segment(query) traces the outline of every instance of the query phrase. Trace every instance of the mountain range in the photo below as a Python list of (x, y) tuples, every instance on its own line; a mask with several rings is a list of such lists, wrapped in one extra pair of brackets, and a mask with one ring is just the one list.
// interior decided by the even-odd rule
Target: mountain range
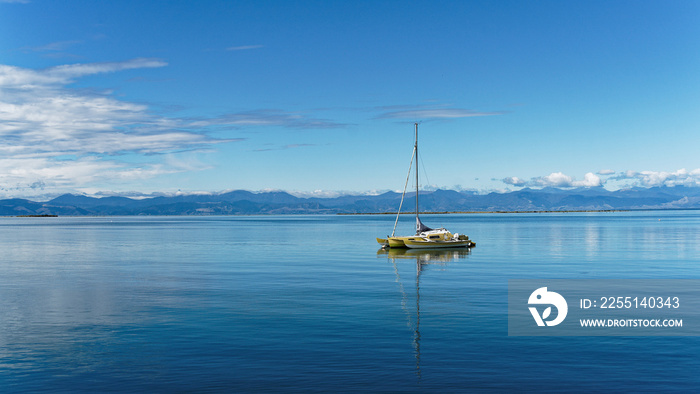
[[(0, 216), (46, 215), (79, 216), (94, 215), (101, 216), (124, 215), (231, 215), (254, 214), (352, 214), (397, 212), (401, 197), (401, 193), (389, 192), (377, 195), (345, 195), (331, 198), (297, 197), (282, 191), (256, 193), (243, 190), (217, 194), (198, 194), (136, 199), (124, 197), (110, 197), (96, 198), (82, 195), (66, 194), (45, 202), (36, 202), (24, 199), (0, 199)], [(442, 190), (420, 192), (420, 210), (426, 212), (489, 212), (591, 210), (683, 209), (700, 209), (700, 188), (694, 187), (677, 186), (669, 187), (635, 188), (614, 191), (598, 188), (559, 189), (555, 188), (530, 189), (501, 193), (478, 194), (473, 192)], [(406, 212), (413, 211), (415, 206), (415, 193), (407, 193), (402, 210)]]

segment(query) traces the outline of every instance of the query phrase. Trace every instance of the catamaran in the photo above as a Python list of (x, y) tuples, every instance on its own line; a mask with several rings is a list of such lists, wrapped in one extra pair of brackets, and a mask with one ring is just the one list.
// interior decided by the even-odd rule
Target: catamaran
[[(418, 123), (415, 123), (415, 142), (409, 170), (392, 234), (386, 238), (376, 238), (377, 242), (382, 245), (382, 248), (401, 248), (424, 249), (444, 248), (467, 247), (472, 247), (476, 245), (465, 234), (453, 233), (444, 228), (432, 229), (422, 223), (419, 216), (418, 151)], [(416, 206), (415, 210), (416, 218), (416, 234), (412, 236), (395, 236), (395, 232), (405, 195), (414, 159), (416, 163), (415, 177), (416, 189)]]

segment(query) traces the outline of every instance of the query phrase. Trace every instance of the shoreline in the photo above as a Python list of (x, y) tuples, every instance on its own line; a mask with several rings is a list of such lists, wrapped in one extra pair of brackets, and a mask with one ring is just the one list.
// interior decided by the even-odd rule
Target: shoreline
[[(501, 210), (495, 211), (438, 211), (420, 212), (421, 215), (426, 214), (430, 215), (443, 214), (506, 214), (529, 213), (601, 213), (599, 212), (607, 213), (620, 212), (643, 211), (647, 211), (645, 210), (615, 209), (610, 209), (608, 210), (534, 210), (530, 211), (526, 210), (508, 211)], [(338, 213), (335, 215), (396, 215), (398, 212), (376, 212), (374, 213)], [(413, 211), (400, 213), (404, 215), (415, 215), (415, 211)]]

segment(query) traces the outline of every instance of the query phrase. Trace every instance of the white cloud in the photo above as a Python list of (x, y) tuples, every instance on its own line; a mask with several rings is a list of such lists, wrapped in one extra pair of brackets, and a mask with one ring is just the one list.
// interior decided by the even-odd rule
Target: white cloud
[(689, 171), (684, 168), (673, 172), (659, 171), (627, 171), (621, 172), (610, 179), (618, 181), (631, 181), (631, 186), (655, 187), (656, 186), (693, 186), (695, 187), (700, 186), (700, 168)]
[(584, 180), (580, 181), (575, 181), (571, 184), (575, 187), (599, 187), (603, 185), (603, 182), (600, 177), (590, 172), (585, 174)]
[(52, 187), (69, 187), (76, 184), (84, 184), (111, 177), (124, 178), (129, 172), (133, 172), (134, 168), (125, 168), (125, 164), (114, 161), (100, 160), (100, 158), (87, 156), (71, 160), (55, 160), (51, 158), (10, 158), (0, 160), (0, 186), (0, 190), (21, 190), (29, 188), (33, 185), (39, 184)]
[(167, 63), (159, 59), (147, 58), (138, 58), (121, 62), (109, 62), (97, 63), (79, 64), (63, 65), (50, 68), (45, 70), (44, 73), (60, 79), (63, 83), (67, 82), (72, 78), (101, 73), (108, 73), (131, 69), (148, 68), (154, 68), (167, 66)]
[(26, 48), (36, 52), (49, 52), (62, 51), (72, 46), (82, 43), (84, 41), (78, 40), (68, 40), (64, 41), (59, 41), (36, 47)]
[[(0, 159), (0, 197), (23, 195), (35, 191), (39, 185), (52, 192), (59, 188), (90, 190), (101, 189), (119, 182), (124, 186), (128, 180), (150, 178), (169, 173), (201, 170), (209, 167), (190, 157), (186, 165), (179, 165), (187, 151), (207, 152), (213, 144), (243, 140), (241, 138), (216, 139), (209, 136), (207, 131), (245, 127), (268, 126), (302, 129), (338, 128), (346, 125), (303, 113), (272, 109), (262, 109), (232, 113), (210, 118), (170, 118), (153, 113), (148, 106), (120, 100), (110, 93), (70, 88), (72, 83), (84, 76), (134, 69), (165, 67), (167, 63), (159, 59), (140, 58), (119, 62), (69, 64), (38, 70), (0, 64)], [(158, 159), (139, 160), (150, 164), (134, 164), (135, 158), (146, 155), (159, 155)], [(288, 144), (283, 149), (305, 147), (309, 144)]]
[(123, 62), (64, 65), (41, 70), (34, 70), (0, 64), (0, 170), (0, 188), (6, 196), (36, 189), (37, 184), (45, 188), (86, 187), (92, 183), (112, 180), (119, 181), (148, 178), (163, 174), (186, 170), (168, 163), (134, 164), (118, 159), (123, 154), (165, 154), (205, 148), (214, 144), (233, 140), (218, 140), (205, 135), (206, 127), (191, 126), (188, 120), (161, 117), (150, 112), (148, 106), (118, 100), (109, 95), (72, 89), (67, 86), (81, 76), (140, 68), (163, 67), (166, 63), (156, 59), (135, 59)]
[(263, 45), (244, 45), (242, 46), (234, 46), (226, 48), (226, 51), (236, 51), (247, 50), (258, 49), (263, 47)]
[(677, 186), (700, 187), (700, 169), (688, 170), (683, 168), (675, 171), (622, 171), (617, 173), (611, 170), (602, 170), (595, 174), (590, 172), (585, 175), (583, 180), (578, 180), (561, 172), (552, 173), (546, 176), (534, 177), (528, 181), (515, 177), (508, 177), (500, 180), (506, 184), (521, 187), (558, 187), (562, 188), (581, 187), (598, 187), (606, 185), (614, 188), (625, 187), (670, 187)]
[(259, 109), (228, 114), (214, 118), (200, 119), (193, 119), (191, 125), (204, 127), (218, 125), (245, 126), (279, 126), (288, 128), (305, 129), (321, 129), (340, 128), (348, 125), (329, 120), (311, 117), (304, 113), (296, 112), (291, 112), (278, 109)]
[(556, 187), (571, 187), (572, 182), (573, 178), (564, 174), (560, 172), (552, 173), (549, 175), (537, 178), (533, 178), (530, 183), (536, 186), (540, 186), (545, 187), (549, 186)]
[(384, 107), (379, 109), (385, 111), (376, 118), (379, 119), (409, 119), (413, 121), (418, 120), (450, 119), (483, 116), (500, 115), (506, 112), (486, 112), (467, 109), (443, 107), (441, 106), (395, 106), (393, 107)]
[(527, 186), (528, 187), (557, 187), (561, 188), (582, 187), (598, 187), (603, 185), (604, 181), (598, 176), (590, 172), (585, 174), (584, 179), (580, 181), (561, 172), (557, 172), (544, 176), (531, 178), (528, 182), (517, 177), (509, 177), (502, 179), (502, 182), (511, 185), (519, 187)]
[(432, 119), (439, 118), (443, 119), (448, 118), (458, 118), (493, 115), (498, 113), (484, 112), (480, 112), (464, 109), (427, 109), (425, 110), (399, 111), (386, 113), (382, 115), (382, 117), (389, 118), (399, 118), (422, 119)]
[(525, 186), (528, 182), (517, 177), (508, 177), (501, 180), (505, 183), (511, 185), (520, 187), (521, 186)]
[(49, 89), (68, 84), (72, 82), (74, 78), (89, 75), (101, 73), (108, 73), (131, 69), (144, 68), (163, 67), (168, 64), (158, 59), (142, 58), (128, 60), (130, 61), (63, 65), (40, 70), (35, 70), (6, 65), (0, 65), (0, 88), (6, 89), (10, 88), (23, 90), (27, 91), (37, 89)]

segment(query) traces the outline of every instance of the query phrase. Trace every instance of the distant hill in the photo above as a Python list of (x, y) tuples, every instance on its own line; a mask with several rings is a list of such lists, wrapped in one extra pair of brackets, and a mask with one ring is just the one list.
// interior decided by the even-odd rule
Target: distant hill
[[(230, 192), (206, 195), (200, 194), (134, 199), (123, 197), (96, 198), (80, 195), (66, 194), (46, 202), (35, 202), (24, 199), (10, 199), (0, 200), (0, 216), (40, 215), (82, 216), (87, 215), (212, 215), (373, 213), (396, 212), (402, 196), (398, 193), (390, 192), (378, 195), (347, 195), (331, 198), (307, 198), (297, 197), (285, 192), (270, 192), (256, 193), (240, 190)], [(671, 187), (637, 188), (614, 191), (598, 188), (558, 189), (554, 188), (528, 189), (504, 193), (492, 193), (481, 195), (470, 192), (460, 192), (452, 190), (441, 190), (420, 193), (420, 211), (443, 212), (541, 211), (586, 210), (668, 209), (700, 209), (700, 188), (677, 186)], [(404, 212), (412, 211), (415, 206), (415, 193), (407, 193), (403, 207)]]

